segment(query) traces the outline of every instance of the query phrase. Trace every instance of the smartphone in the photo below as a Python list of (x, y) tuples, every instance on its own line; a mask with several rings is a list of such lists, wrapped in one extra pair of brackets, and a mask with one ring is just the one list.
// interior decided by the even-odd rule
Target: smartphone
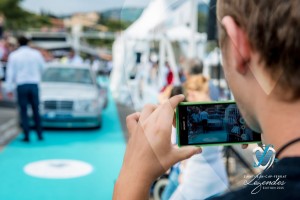
[(231, 101), (227, 102), (220, 102), (198, 103), (180, 103), (176, 110), (177, 142), (179, 147), (188, 145), (201, 146), (228, 145), (241, 144), (257, 143), (261, 142), (261, 134), (253, 131), (248, 127), (239, 110), (235, 102)]

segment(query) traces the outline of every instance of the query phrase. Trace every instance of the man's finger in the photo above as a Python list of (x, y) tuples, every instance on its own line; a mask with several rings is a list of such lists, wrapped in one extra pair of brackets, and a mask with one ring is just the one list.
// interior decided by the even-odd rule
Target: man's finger
[(164, 121), (167, 126), (171, 128), (172, 124), (174, 124), (174, 111), (177, 106), (180, 102), (184, 101), (185, 98), (184, 95), (178, 95), (173, 97), (163, 104), (158, 107), (154, 112), (154, 114), (158, 122)]
[(185, 97), (184, 95), (177, 95), (175, 96), (170, 99), (169, 98), (169, 102), (172, 108), (175, 109), (180, 102), (184, 101)]
[(142, 124), (146, 121), (149, 116), (157, 109), (157, 105), (156, 105), (149, 104), (145, 105), (140, 115), (140, 119), (139, 119)]
[(128, 116), (127, 115), (126, 122), (129, 133), (134, 130), (138, 123), (140, 117), (140, 113), (138, 112), (136, 113), (134, 113)]
[(247, 149), (248, 148), (248, 144), (242, 144), (242, 149)]
[(175, 153), (179, 162), (180, 161), (187, 159), (196, 154), (198, 154), (202, 152), (202, 149), (200, 147), (190, 146), (186, 146), (188, 147), (183, 147), (175, 149)]

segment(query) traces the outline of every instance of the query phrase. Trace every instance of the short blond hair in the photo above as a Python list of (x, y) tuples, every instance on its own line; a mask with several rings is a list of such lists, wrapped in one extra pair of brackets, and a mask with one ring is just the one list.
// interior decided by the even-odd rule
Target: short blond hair
[(187, 90), (192, 90), (209, 94), (209, 79), (206, 77), (202, 75), (191, 75), (187, 80), (184, 85), (184, 89)]

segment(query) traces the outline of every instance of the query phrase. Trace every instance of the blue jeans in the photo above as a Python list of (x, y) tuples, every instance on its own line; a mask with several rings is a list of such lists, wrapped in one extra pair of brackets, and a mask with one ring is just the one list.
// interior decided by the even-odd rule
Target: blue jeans
[(17, 95), (19, 110), (20, 112), (21, 124), (25, 138), (25, 139), (29, 139), (29, 132), (30, 130), (29, 119), (27, 111), (28, 105), (30, 105), (32, 109), (33, 117), (36, 130), (37, 134), (39, 138), (43, 138), (42, 137), (41, 118), (39, 112), (39, 92), (38, 85), (36, 84), (22, 84), (17, 87)]

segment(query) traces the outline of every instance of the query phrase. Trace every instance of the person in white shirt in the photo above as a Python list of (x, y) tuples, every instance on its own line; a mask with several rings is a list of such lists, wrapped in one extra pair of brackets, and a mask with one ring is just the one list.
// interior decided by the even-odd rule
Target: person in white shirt
[[(1, 101), (3, 97), (2, 94), (2, 79), (4, 79), (4, 71), (3, 64), (0, 62), (0, 99)], [(2, 61), (3, 57), (4, 57), (5, 53), (4, 41), (0, 40), (0, 61), (1, 61)]]
[(45, 66), (45, 62), (43, 57), (40, 52), (28, 46), (29, 40), (21, 35), (18, 40), (20, 47), (16, 51), (12, 52), (8, 58), (7, 69), (7, 85), (8, 95), (11, 99), (13, 95), (12, 92), (15, 84), (17, 87), (17, 97), (20, 114), (21, 124), (23, 129), (24, 135), (24, 142), (30, 142), (29, 133), (30, 129), (29, 124), (29, 119), (27, 109), (29, 104), (32, 108), (33, 114), (37, 135), (39, 140), (43, 140), (41, 124), (41, 118), (39, 112), (39, 90), (38, 86), (41, 80), (42, 72)]
[(100, 64), (101, 66), (99, 59), (95, 58), (94, 58), (92, 62), (92, 69), (95, 74), (99, 74), (98, 73), (100, 69)]
[(75, 52), (72, 48), (67, 59), (66, 63), (69, 64), (78, 65), (82, 65), (84, 64), (84, 60), (77, 54)]
[(202, 111), (200, 114), (200, 117), (203, 128), (203, 132), (206, 133), (207, 133), (208, 129), (208, 113), (206, 111)]
[[(188, 159), (183, 163), (181, 163), (181, 182), (175, 192), (171, 196), (170, 200), (206, 199), (214, 195), (219, 195), (223, 193), (228, 189), (229, 185), (228, 177), (226, 173), (225, 165), (223, 161), (222, 154), (222, 147), (204, 147), (202, 153), (203, 154), (198, 154)], [(201, 75), (192, 75), (194, 76), (189, 76), (184, 86), (186, 94), (186, 100), (189, 102), (210, 102), (209, 79)], [(207, 132), (207, 128), (208, 114), (204, 109), (201, 109), (201, 113), (198, 116), (202, 122), (201, 122), (204, 130), (202, 131)], [(206, 125), (203, 125), (203, 121), (205, 123), (206, 120)]]

